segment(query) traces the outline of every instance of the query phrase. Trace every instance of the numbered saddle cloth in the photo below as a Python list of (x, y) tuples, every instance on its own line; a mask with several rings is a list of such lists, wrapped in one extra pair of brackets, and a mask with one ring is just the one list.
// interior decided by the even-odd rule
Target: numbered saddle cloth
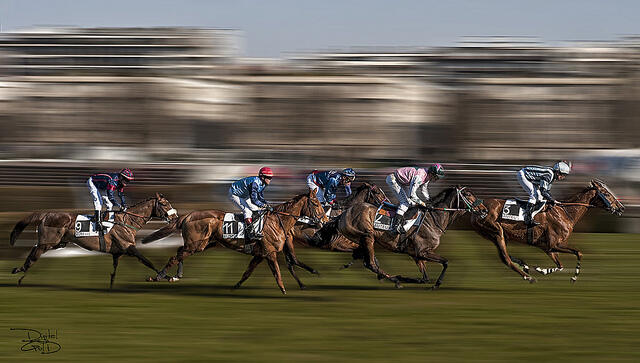
[[(385, 202), (378, 208), (374, 220), (374, 229), (387, 231), (391, 229), (392, 222), (396, 215), (397, 206)], [(411, 209), (406, 214), (411, 215), (413, 214), (413, 218), (407, 219), (403, 227), (407, 231), (414, 225), (421, 220), (422, 213), (413, 213)]]
[[(77, 215), (75, 223), (75, 237), (95, 237), (99, 236), (99, 232), (96, 225), (96, 221), (94, 219), (94, 215)], [(108, 233), (114, 225), (114, 212), (109, 212), (107, 218), (103, 222), (103, 226), (107, 228), (104, 234)]]
[[(245, 227), (244, 218), (242, 213), (226, 213), (224, 217), (223, 224), (223, 238), (228, 239), (241, 239), (245, 238)], [(264, 214), (260, 214), (257, 221), (253, 223), (254, 225), (254, 231), (257, 233), (261, 233), (264, 225)]]
[[(524, 200), (516, 199), (509, 199), (505, 201), (505, 203), (502, 212), (502, 218), (504, 219), (516, 221), (524, 221), (524, 212), (528, 202)], [(547, 202), (538, 202), (534, 208), (532, 214), (532, 218), (536, 215), (542, 210), (546, 203)]]

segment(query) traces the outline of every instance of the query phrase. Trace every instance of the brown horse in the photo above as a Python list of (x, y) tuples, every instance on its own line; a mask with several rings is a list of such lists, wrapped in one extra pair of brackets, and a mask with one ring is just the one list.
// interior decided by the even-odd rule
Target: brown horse
[[(135, 245), (135, 236), (138, 230), (153, 217), (163, 218), (168, 221), (172, 219), (177, 219), (177, 214), (168, 200), (156, 192), (155, 196), (130, 207), (127, 211), (116, 211), (114, 225), (110, 231), (104, 235), (104, 251), (113, 255), (113, 271), (111, 275), (110, 288), (112, 288), (119, 260), (123, 255), (134, 256), (146, 266), (157, 272), (153, 264), (138, 251)], [(99, 237), (75, 237), (75, 222), (78, 214), (62, 212), (36, 212), (24, 218), (15, 225), (10, 237), (10, 243), (13, 247), (20, 233), (30, 224), (37, 223), (38, 241), (31, 251), (22, 267), (13, 269), (12, 273), (25, 272), (18, 282), (19, 286), (29, 269), (45, 251), (66, 247), (67, 243), (73, 243), (87, 250), (100, 251), (100, 244)]]
[[(488, 199), (484, 202), (489, 211), (488, 217), (482, 219), (472, 216), (471, 223), (476, 232), (496, 245), (501, 259), (503, 263), (521, 275), (526, 280), (535, 283), (535, 279), (528, 274), (528, 265), (518, 258), (513, 258), (508, 254), (506, 246), (508, 242), (516, 242), (533, 245), (541, 249), (550, 257), (557, 267), (549, 269), (535, 268), (538, 272), (546, 274), (563, 269), (563, 266), (558, 258), (558, 253), (573, 253), (577, 259), (575, 274), (570, 281), (575, 282), (580, 271), (580, 265), (582, 254), (579, 250), (568, 246), (568, 240), (576, 224), (591, 207), (601, 207), (614, 214), (621, 215), (624, 210), (624, 206), (603, 182), (598, 180), (592, 180), (587, 188), (571, 197), (566, 201), (554, 206), (546, 205), (545, 209), (536, 215), (535, 220), (541, 224), (531, 228), (530, 242), (525, 222), (502, 219), (501, 214), (506, 200), (500, 199)], [(521, 264), (525, 271), (519, 268), (514, 262)]]
[[(440, 242), (440, 238), (450, 224), (458, 217), (468, 211), (481, 216), (486, 214), (486, 210), (481, 200), (476, 198), (468, 188), (457, 186), (446, 189), (433, 198), (431, 210), (420, 207), (410, 208), (406, 218), (418, 217), (419, 221), (405, 234), (400, 235), (386, 231), (373, 229), (378, 207), (367, 203), (358, 204), (351, 207), (340, 216), (335, 223), (327, 224), (316, 234), (315, 238), (325, 239), (338, 232), (356, 243), (362, 248), (366, 267), (377, 274), (379, 278), (386, 278), (396, 283), (396, 287), (401, 287), (400, 282), (426, 282), (428, 279), (426, 275), (426, 261), (438, 262), (444, 267), (433, 288), (438, 288), (442, 282), (448, 265), (448, 261), (434, 252)], [(412, 257), (423, 275), (423, 279), (413, 279), (400, 276), (391, 276), (379, 268), (374, 251), (374, 242), (386, 249), (394, 252), (407, 254)]]
[(192, 254), (203, 251), (216, 245), (217, 243), (241, 253), (250, 254), (254, 256), (242, 278), (235, 286), (237, 288), (249, 277), (254, 269), (262, 260), (266, 259), (279, 287), (283, 293), (286, 293), (281, 277), (276, 253), (283, 251), (285, 245), (293, 252), (290, 235), (293, 227), (301, 217), (307, 217), (319, 223), (327, 221), (323, 208), (314, 193), (310, 191), (309, 193), (299, 195), (289, 201), (276, 206), (273, 212), (267, 212), (264, 223), (263, 232), (263, 238), (257, 242), (245, 245), (244, 239), (223, 239), (223, 223), (226, 212), (219, 210), (194, 211), (181, 217), (173, 223), (157, 231), (143, 239), (142, 243), (149, 243), (169, 235), (175, 232), (181, 231), (184, 243), (177, 251), (176, 255), (171, 257), (165, 266), (156, 277), (148, 279), (154, 281), (165, 279), (176, 282), (178, 278), (169, 278), (167, 274), (168, 270)]

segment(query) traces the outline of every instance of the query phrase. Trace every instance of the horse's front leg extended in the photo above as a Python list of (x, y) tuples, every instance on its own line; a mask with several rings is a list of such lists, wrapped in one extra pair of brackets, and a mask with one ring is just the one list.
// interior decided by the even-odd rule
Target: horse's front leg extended
[(370, 234), (366, 234), (360, 239), (365, 247), (366, 251), (364, 262), (365, 267), (377, 274), (379, 280), (380, 279), (385, 278), (395, 283), (396, 288), (402, 288), (402, 286), (397, 278), (388, 274), (380, 268), (374, 251), (374, 237)]
[(506, 244), (503, 233), (502, 227), (498, 226), (497, 229), (497, 233), (494, 237), (494, 242), (498, 250), (501, 259), (503, 263), (522, 276), (525, 281), (528, 281), (533, 284), (536, 280), (528, 274), (521, 270), (511, 259), (507, 251)]

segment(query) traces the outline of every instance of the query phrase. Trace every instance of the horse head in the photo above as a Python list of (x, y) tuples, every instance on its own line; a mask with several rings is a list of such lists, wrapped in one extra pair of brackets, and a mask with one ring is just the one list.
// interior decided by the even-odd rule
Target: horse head
[(461, 210), (475, 214), (484, 219), (488, 214), (488, 209), (484, 205), (482, 199), (477, 198), (469, 188), (461, 185), (455, 185), (457, 186), (447, 188), (437, 196), (434, 199), (433, 205), (441, 205), (447, 208), (451, 208), (453, 210)]
[(151, 216), (161, 218), (168, 222), (178, 217), (177, 211), (171, 206), (171, 204), (162, 194), (156, 193), (155, 197), (153, 198), (154, 202), (154, 207)]
[(304, 204), (299, 215), (308, 217), (311, 221), (311, 224), (321, 227), (324, 223), (328, 221), (328, 217), (326, 215), (323, 207), (319, 200), (317, 199), (316, 194), (313, 190), (311, 190), (301, 198), (306, 199)]
[(590, 189), (596, 190), (596, 194), (591, 202), (596, 206), (601, 207), (610, 212), (619, 216), (621, 216), (625, 209), (624, 205), (623, 205), (615, 195), (607, 186), (603, 181), (596, 179), (592, 179), (590, 185)]

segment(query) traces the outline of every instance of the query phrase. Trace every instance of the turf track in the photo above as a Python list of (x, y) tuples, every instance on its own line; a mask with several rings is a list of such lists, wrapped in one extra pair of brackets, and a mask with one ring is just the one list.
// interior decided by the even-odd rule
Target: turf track
[[(94, 362), (261, 361), (323, 362), (328, 361), (418, 361), (441, 362), (464, 361), (541, 361), (640, 361), (640, 290), (638, 281), (640, 246), (638, 235), (610, 234), (576, 234), (571, 241), (585, 253), (582, 271), (576, 285), (569, 282), (576, 258), (564, 255), (565, 270), (550, 276), (537, 275), (537, 284), (526, 283), (499, 262), (494, 246), (470, 232), (448, 231), (438, 251), (451, 262), (442, 289), (432, 292), (419, 285), (407, 285), (400, 291), (387, 282), (379, 282), (358, 264), (348, 270), (337, 269), (350, 258), (347, 254), (298, 249), (301, 259), (321, 271), (320, 278), (298, 271), (309, 288), (301, 292), (286, 270), (282, 272), (289, 295), (281, 296), (265, 263), (259, 267), (241, 290), (231, 290), (250, 258), (225, 249), (214, 249), (186, 260), (185, 279), (175, 284), (142, 282), (149, 270), (131, 258), (122, 258), (114, 291), (107, 291), (111, 256), (41, 259), (24, 280), (24, 287), (15, 288), (16, 276), (8, 272), (23, 260), (0, 260), (0, 361)], [(62, 350), (47, 356), (19, 350), (23, 336), (9, 328), (57, 329)], [(418, 275), (414, 264), (407, 256), (379, 253), (382, 266), (388, 272)], [(512, 245), (511, 252), (532, 264), (552, 265), (539, 249)], [(164, 263), (173, 250), (145, 250), (157, 266)], [(440, 266), (429, 265), (430, 278), (436, 278)]]

